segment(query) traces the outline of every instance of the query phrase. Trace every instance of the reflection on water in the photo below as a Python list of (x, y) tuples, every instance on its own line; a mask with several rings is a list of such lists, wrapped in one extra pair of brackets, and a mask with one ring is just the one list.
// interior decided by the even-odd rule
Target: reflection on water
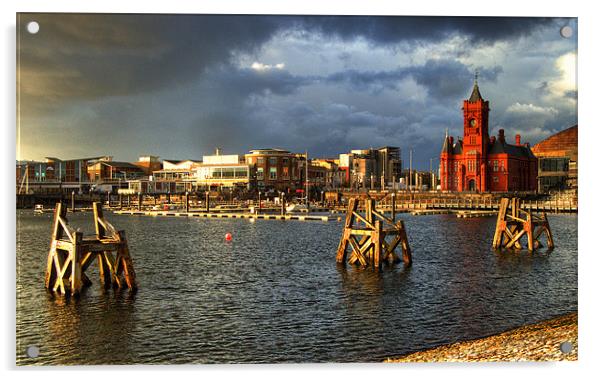
[[(17, 360), (19, 364), (227, 363), (232, 362), (342, 362), (373, 361), (463, 339), (480, 337), (577, 310), (577, 216), (549, 216), (557, 247), (553, 252), (493, 252), (490, 247), (496, 219), (460, 219), (445, 215), (413, 217), (403, 214), (414, 259), (413, 267), (387, 267), (380, 273), (372, 269), (337, 265), (334, 259), (342, 224), (268, 221), (252, 223), (236, 219), (209, 220), (176, 218), (157, 218), (108, 215), (110, 221), (127, 232), (140, 290), (135, 294), (101, 289), (95, 264), (88, 275), (94, 284), (77, 299), (56, 298), (44, 290), (44, 274), (52, 214), (35, 215), (19, 210), (17, 238), (18, 275), (17, 286)], [(72, 225), (92, 233), (90, 215), (70, 215)], [(31, 345), (40, 346), (40, 358), (26, 358), (24, 349)], [(226, 231), (233, 233), (233, 242), (224, 242)]]

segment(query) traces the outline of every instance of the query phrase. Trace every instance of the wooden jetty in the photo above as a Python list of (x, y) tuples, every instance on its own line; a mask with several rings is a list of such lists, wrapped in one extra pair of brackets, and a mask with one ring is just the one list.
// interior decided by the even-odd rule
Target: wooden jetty
[(534, 215), (530, 212), (520, 208), (520, 199), (516, 198), (502, 198), (500, 202), (496, 228), (493, 240), (493, 248), (496, 249), (522, 249), (521, 238), (527, 236), (527, 247), (529, 251), (542, 247), (542, 243), (538, 239), (545, 233), (547, 239), (547, 245), (548, 249), (554, 248), (554, 244), (547, 217), (545, 212), (541, 215)]
[(189, 217), (208, 218), (241, 218), (250, 219), (273, 220), (282, 220), (287, 221), (291, 220), (302, 221), (331, 221), (336, 219), (335, 217), (324, 215), (301, 215), (287, 214), (283, 215), (262, 213), (258, 214), (252, 213), (217, 213), (174, 211), (143, 211), (121, 210), (114, 210), (112, 213), (122, 215), (155, 216)]
[(467, 218), (486, 217), (492, 217), (497, 215), (499, 213), (496, 211), (457, 211), (456, 216), (459, 218)]
[(101, 282), (106, 289), (112, 286), (120, 288), (125, 286), (134, 291), (137, 287), (133, 265), (124, 231), (118, 231), (104, 218), (100, 202), (93, 203), (94, 219), (96, 234), (92, 236), (86, 236), (70, 227), (66, 217), (67, 207), (62, 203), (56, 203), (51, 241), (47, 262), (45, 285), (48, 290), (62, 294), (78, 295), (84, 286), (91, 286), (91, 280), (87, 277), (85, 271), (97, 259)]
[(451, 210), (439, 209), (422, 209), (420, 210), (414, 210), (409, 213), (412, 215), (432, 215), (445, 214), (449, 214), (453, 212)]
[(374, 199), (363, 199), (365, 212), (363, 217), (358, 210), (358, 198), (352, 198), (349, 202), (347, 213), (341, 239), (338, 247), (336, 259), (338, 263), (345, 263), (347, 259), (347, 252), (350, 247), (351, 251), (348, 261), (351, 265), (357, 263), (363, 266), (371, 266), (380, 269), (383, 261), (394, 263), (401, 261), (394, 251), (398, 246), (402, 249), (402, 260), (408, 267), (412, 262), (411, 253), (407, 238), (404, 222), (402, 220), (394, 221), (394, 212), (390, 218), (376, 210)]

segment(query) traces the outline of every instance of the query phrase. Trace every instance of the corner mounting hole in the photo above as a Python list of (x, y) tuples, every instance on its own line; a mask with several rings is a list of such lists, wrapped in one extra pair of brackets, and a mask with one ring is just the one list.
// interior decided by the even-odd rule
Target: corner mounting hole
[(39, 355), (40, 351), (38, 347), (34, 345), (32, 346), (27, 347), (26, 352), (27, 356), (30, 358), (37, 358)]
[(40, 28), (39, 24), (35, 21), (31, 21), (26, 25), (27, 31), (31, 34), (37, 34)]
[(572, 344), (569, 342), (564, 342), (560, 344), (560, 347), (559, 347), (562, 353), (567, 354), (571, 352), (573, 348)]
[(567, 25), (565, 26), (563, 26), (560, 30), (560, 35), (564, 38), (570, 38), (573, 34), (573, 28)]

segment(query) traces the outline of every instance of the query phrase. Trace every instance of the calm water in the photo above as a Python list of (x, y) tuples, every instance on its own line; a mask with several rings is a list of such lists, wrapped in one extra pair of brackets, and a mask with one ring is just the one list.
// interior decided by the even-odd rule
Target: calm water
[[(373, 361), (460, 340), (476, 338), (577, 310), (577, 217), (573, 215), (549, 215), (557, 248), (550, 253), (495, 253), (489, 250), (496, 219), (460, 219), (450, 215), (404, 216), (415, 263), (409, 270), (400, 265), (379, 274), (370, 269), (338, 268), (334, 258), (343, 223), (263, 221), (140, 217), (107, 215), (113, 224), (127, 232), (140, 290), (133, 297), (128, 291), (104, 293), (100, 288), (95, 264), (90, 277), (94, 284), (77, 300), (65, 300), (48, 294), (43, 285), (52, 214), (35, 215), (30, 211), (19, 211), (17, 229), (17, 361), (21, 364), (80, 364), (278, 362), (346, 362)], [(69, 215), (72, 225), (91, 232), (91, 214)], [(30, 344), (41, 347), (38, 359), (28, 359), (23, 352)], [(223, 240), (226, 232), (234, 234), (231, 244)]]

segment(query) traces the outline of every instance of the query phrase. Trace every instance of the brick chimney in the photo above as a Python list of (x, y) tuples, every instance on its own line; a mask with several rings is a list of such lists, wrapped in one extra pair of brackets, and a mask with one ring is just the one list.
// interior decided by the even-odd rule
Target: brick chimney
[(521, 138), (520, 134), (516, 134), (515, 139), (515, 144), (519, 146), (521, 146)]
[(499, 129), (498, 134), (498, 139), (501, 143), (505, 143), (504, 129)]

